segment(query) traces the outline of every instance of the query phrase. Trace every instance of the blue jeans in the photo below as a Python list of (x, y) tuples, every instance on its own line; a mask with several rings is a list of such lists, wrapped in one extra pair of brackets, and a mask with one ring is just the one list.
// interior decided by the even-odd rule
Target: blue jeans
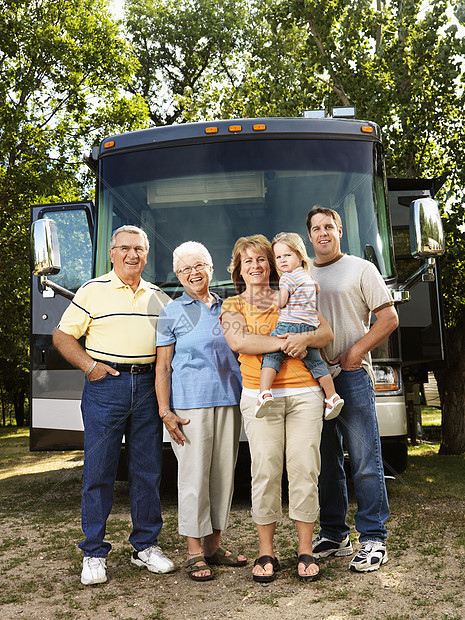
[[(312, 374), (315, 379), (329, 374), (328, 369), (322, 359), (318, 349), (308, 347), (306, 356), (302, 360), (306, 367)], [(301, 333), (309, 331), (314, 331), (315, 327), (309, 324), (301, 323), (283, 322), (279, 321), (270, 335), (275, 336), (288, 333)], [(287, 354), (281, 351), (265, 354), (263, 356), (261, 367), (271, 367), (278, 373), (282, 363)]]
[(140, 375), (123, 372), (118, 376), (107, 375), (96, 382), (86, 379), (81, 404), (85, 435), (82, 504), (81, 510), (82, 529), (86, 538), (79, 546), (84, 552), (84, 556), (106, 557), (112, 545), (104, 541), (106, 530), (106, 522), (112, 508), (113, 491), (122, 441), (124, 433), (129, 475), (130, 506), (133, 527), (129, 540), (138, 552), (156, 544), (162, 524), (159, 490), (162, 462), (162, 425), (159, 415), (154, 390), (154, 372)]
[(389, 510), (381, 452), (380, 440), (375, 405), (375, 396), (372, 381), (364, 368), (352, 371), (342, 371), (334, 380), (336, 390), (345, 401), (344, 406), (337, 418), (324, 422), (320, 449), (322, 458), (319, 485), (321, 535), (339, 542), (349, 533), (350, 529), (346, 522), (348, 506), (348, 497), (344, 464), (343, 443), (349, 455), (358, 509), (355, 518), (355, 526), (360, 535), (360, 542), (371, 540), (384, 541), (388, 536), (384, 525), (389, 516)]

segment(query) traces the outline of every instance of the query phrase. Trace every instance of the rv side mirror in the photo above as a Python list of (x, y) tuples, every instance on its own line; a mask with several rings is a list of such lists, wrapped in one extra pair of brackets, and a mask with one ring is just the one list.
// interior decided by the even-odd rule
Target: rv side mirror
[(33, 274), (39, 276), (55, 275), (60, 272), (61, 265), (58, 239), (56, 225), (53, 219), (40, 219), (32, 222), (31, 233), (31, 244), (33, 267)]
[(410, 242), (412, 255), (416, 258), (427, 258), (441, 256), (444, 252), (444, 237), (442, 223), (437, 202), (431, 198), (427, 197), (412, 201), (410, 208)]

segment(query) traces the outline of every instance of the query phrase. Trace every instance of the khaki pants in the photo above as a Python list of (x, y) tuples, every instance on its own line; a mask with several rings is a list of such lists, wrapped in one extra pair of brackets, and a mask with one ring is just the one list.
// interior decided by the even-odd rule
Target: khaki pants
[(234, 471), (238, 450), (241, 422), (239, 406), (233, 406), (183, 410), (173, 410), (179, 417), (191, 419), (189, 424), (183, 426), (182, 430), (187, 440), (183, 447), (170, 441), (178, 462), (178, 519), (179, 533), (185, 536), (200, 538), (211, 534), (213, 529), (224, 530), (227, 526), (233, 491)]
[(318, 479), (320, 468), (320, 439), (323, 421), (324, 398), (321, 391), (313, 391), (293, 396), (277, 397), (266, 415), (258, 420), (254, 414), (256, 399), (243, 394), (241, 400), (241, 411), (243, 416), (245, 429), (249, 442), (252, 464), (252, 517), (258, 525), (267, 525), (281, 519), (281, 487), (283, 467), (285, 457), (289, 484), (289, 514), (290, 518), (312, 524), (317, 518), (319, 513), (318, 490)]

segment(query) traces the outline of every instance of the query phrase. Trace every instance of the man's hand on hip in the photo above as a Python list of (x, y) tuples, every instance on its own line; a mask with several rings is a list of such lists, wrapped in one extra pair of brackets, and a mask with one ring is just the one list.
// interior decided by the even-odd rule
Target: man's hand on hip
[(110, 374), (114, 376), (118, 376), (120, 374), (117, 370), (110, 366), (106, 364), (101, 362), (97, 362), (96, 366), (94, 367), (92, 371), (88, 376), (90, 381), (96, 381), (103, 378), (108, 374)]
[(344, 352), (335, 359), (330, 361), (330, 365), (340, 364), (342, 369), (347, 371), (361, 369), (363, 359), (362, 356), (351, 348), (347, 351)]

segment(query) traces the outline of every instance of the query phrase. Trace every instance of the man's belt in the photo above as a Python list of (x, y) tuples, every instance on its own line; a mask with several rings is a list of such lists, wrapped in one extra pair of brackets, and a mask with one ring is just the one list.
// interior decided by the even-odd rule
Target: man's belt
[(128, 372), (132, 374), (147, 374), (153, 372), (155, 369), (155, 362), (146, 364), (136, 363), (132, 364), (116, 363), (103, 360), (94, 360), (101, 363), (106, 364), (110, 366), (116, 370), (120, 372)]

